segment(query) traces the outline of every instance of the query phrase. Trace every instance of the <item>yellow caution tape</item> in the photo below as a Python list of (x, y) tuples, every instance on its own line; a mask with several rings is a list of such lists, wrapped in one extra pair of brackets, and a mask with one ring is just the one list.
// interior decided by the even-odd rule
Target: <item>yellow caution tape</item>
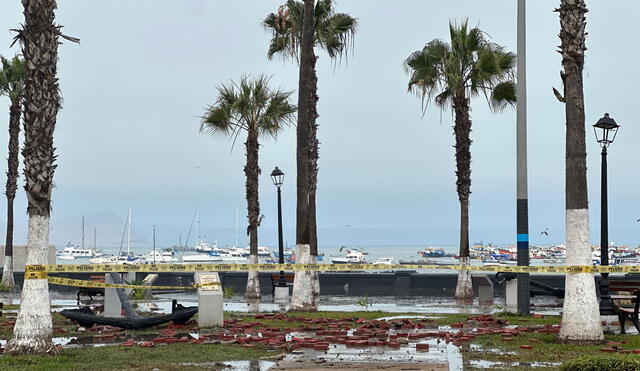
[(27, 265), (25, 271), (25, 278), (29, 279), (34, 275), (39, 275), (33, 278), (45, 278), (48, 273), (76, 273), (143, 272), (151, 273), (162, 272), (203, 272), (212, 271), (216, 272), (233, 271), (316, 271), (330, 272), (378, 270), (419, 270), (459, 270), (493, 272), (533, 273), (640, 273), (640, 265), (608, 266), (501, 266), (422, 264), (287, 264), (152, 264), (130, 265), (108, 264), (82, 264), (77, 265)]
[(58, 277), (48, 277), (48, 282), (51, 284), (80, 287), (93, 288), (110, 288), (133, 289), (173, 290), (185, 290), (194, 289), (201, 287), (211, 290), (211, 289), (220, 289), (220, 283), (215, 283), (197, 284), (189, 286), (151, 286), (141, 285), (121, 284), (107, 283), (92, 281), (73, 279)]
[(47, 279), (48, 277), (47, 271), (37, 271), (33, 272), (25, 272), (25, 279)]

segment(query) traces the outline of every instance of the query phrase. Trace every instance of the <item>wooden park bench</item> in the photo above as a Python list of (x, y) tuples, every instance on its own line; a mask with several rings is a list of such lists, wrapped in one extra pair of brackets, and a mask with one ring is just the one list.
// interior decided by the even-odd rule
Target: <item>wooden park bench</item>
[(632, 322), (638, 332), (640, 333), (640, 322), (638, 317), (640, 306), (640, 281), (609, 281), (609, 291), (619, 293), (611, 296), (614, 311), (618, 314), (622, 334), (625, 334), (625, 323), (628, 318)]
[[(273, 274), (271, 275), (272, 289), (272, 296), (275, 292), (275, 288), (280, 279), (280, 275), (278, 272), (277, 274)], [(287, 286), (293, 286), (293, 285), (295, 274), (291, 273), (285, 273), (284, 275), (285, 281), (287, 284)]]
[[(93, 296), (104, 296), (105, 292), (105, 288), (92, 288), (80, 287), (77, 293), (77, 305), (80, 305), (80, 299), (81, 295), (88, 296), (90, 300), (93, 300)], [(91, 281), (96, 282), (105, 283), (105, 275), (93, 275), (89, 277)]]

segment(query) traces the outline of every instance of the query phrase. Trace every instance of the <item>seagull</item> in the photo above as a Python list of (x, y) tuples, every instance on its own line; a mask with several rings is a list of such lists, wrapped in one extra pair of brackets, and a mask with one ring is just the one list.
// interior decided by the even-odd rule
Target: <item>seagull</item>
[(539, 234), (549, 236), (548, 232), (548, 228), (544, 228), (546, 229)]

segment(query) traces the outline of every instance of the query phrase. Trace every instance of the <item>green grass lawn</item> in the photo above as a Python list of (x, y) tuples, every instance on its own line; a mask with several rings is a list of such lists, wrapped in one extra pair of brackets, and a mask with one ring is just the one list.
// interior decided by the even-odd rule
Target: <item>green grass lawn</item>
[(151, 370), (155, 368), (162, 370), (200, 370), (223, 369), (224, 365), (216, 365), (215, 362), (237, 360), (254, 360), (278, 356), (279, 352), (260, 347), (247, 348), (237, 345), (176, 344), (171, 344), (150, 348), (109, 346), (101, 347), (64, 349), (57, 356), (22, 356), (14, 357), (4, 355), (0, 356), (0, 370), (46, 371), (51, 370)]
[[(502, 369), (517, 370), (533, 369), (538, 370), (552, 369), (556, 370), (559, 366), (543, 367), (534, 367), (526, 364), (537, 363), (560, 363), (580, 356), (591, 355), (606, 355), (600, 349), (611, 345), (569, 345), (556, 342), (556, 334), (523, 333), (514, 337), (512, 341), (503, 341), (501, 335), (485, 335), (476, 337), (470, 344), (465, 344), (461, 349), (465, 363), (465, 369), (475, 370), (471, 365), (471, 361), (481, 361), (498, 362), (505, 365)], [(640, 337), (636, 335), (605, 335), (607, 341), (622, 342), (623, 344), (617, 346), (622, 349), (640, 349)], [(621, 357), (638, 358), (638, 354), (620, 354)], [(519, 345), (531, 345), (533, 349), (521, 349)], [(525, 364), (513, 366), (514, 361)], [(499, 369), (498, 365), (492, 365), (492, 369)]]

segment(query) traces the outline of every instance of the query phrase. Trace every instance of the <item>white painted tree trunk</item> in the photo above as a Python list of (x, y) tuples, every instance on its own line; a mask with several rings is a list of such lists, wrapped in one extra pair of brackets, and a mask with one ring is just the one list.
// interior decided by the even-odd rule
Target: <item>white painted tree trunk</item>
[[(559, 338), (563, 340), (590, 341), (604, 339), (599, 312), (599, 304), (597, 300), (594, 277), (592, 273), (567, 273), (565, 280), (565, 295), (562, 318), (562, 325)], [(592, 264), (591, 245), (589, 235), (589, 220), (588, 209), (579, 209), (577, 210), (566, 210), (566, 257), (567, 265), (584, 265), (588, 266)]]
[[(10, 354), (28, 354), (50, 352), (54, 350), (51, 338), (52, 334), (52, 322), (48, 282), (46, 279), (24, 279), (20, 308), (14, 329), (13, 338), (7, 343), (6, 352)], [(28, 242), (26, 264), (48, 264), (49, 226), (49, 216), (29, 215), (28, 230)]]
[[(249, 271), (248, 273), (247, 284), (245, 294), (245, 299), (260, 299), (261, 297), (259, 277), (259, 271)], [(258, 264), (258, 255), (251, 255), (249, 258), (249, 264)]]
[[(311, 276), (312, 284), (312, 293), (314, 302), (314, 306), (317, 308), (319, 304), (320, 294), (319, 272), (317, 271), (313, 271), (311, 272), (312, 278)], [(311, 256), (312, 265), (317, 263), (317, 256)]]
[[(319, 286), (314, 287), (313, 276), (313, 271), (297, 271), (295, 273), (293, 291), (289, 311), (316, 311), (317, 307), (316, 303), (319, 292)], [(296, 245), (296, 264), (315, 264), (315, 257), (310, 256), (310, 245), (304, 244), (300, 245)]]
[[(472, 301), (474, 296), (471, 277), (471, 271), (467, 270), (460, 270), (458, 273), (458, 277), (455, 294), (455, 297), (457, 300)], [(470, 257), (460, 257), (460, 264), (465, 265), (470, 265)]]
[(13, 267), (13, 256), (4, 256), (4, 260), (2, 280), (2, 284), (5, 286), (12, 288), (15, 286)]

